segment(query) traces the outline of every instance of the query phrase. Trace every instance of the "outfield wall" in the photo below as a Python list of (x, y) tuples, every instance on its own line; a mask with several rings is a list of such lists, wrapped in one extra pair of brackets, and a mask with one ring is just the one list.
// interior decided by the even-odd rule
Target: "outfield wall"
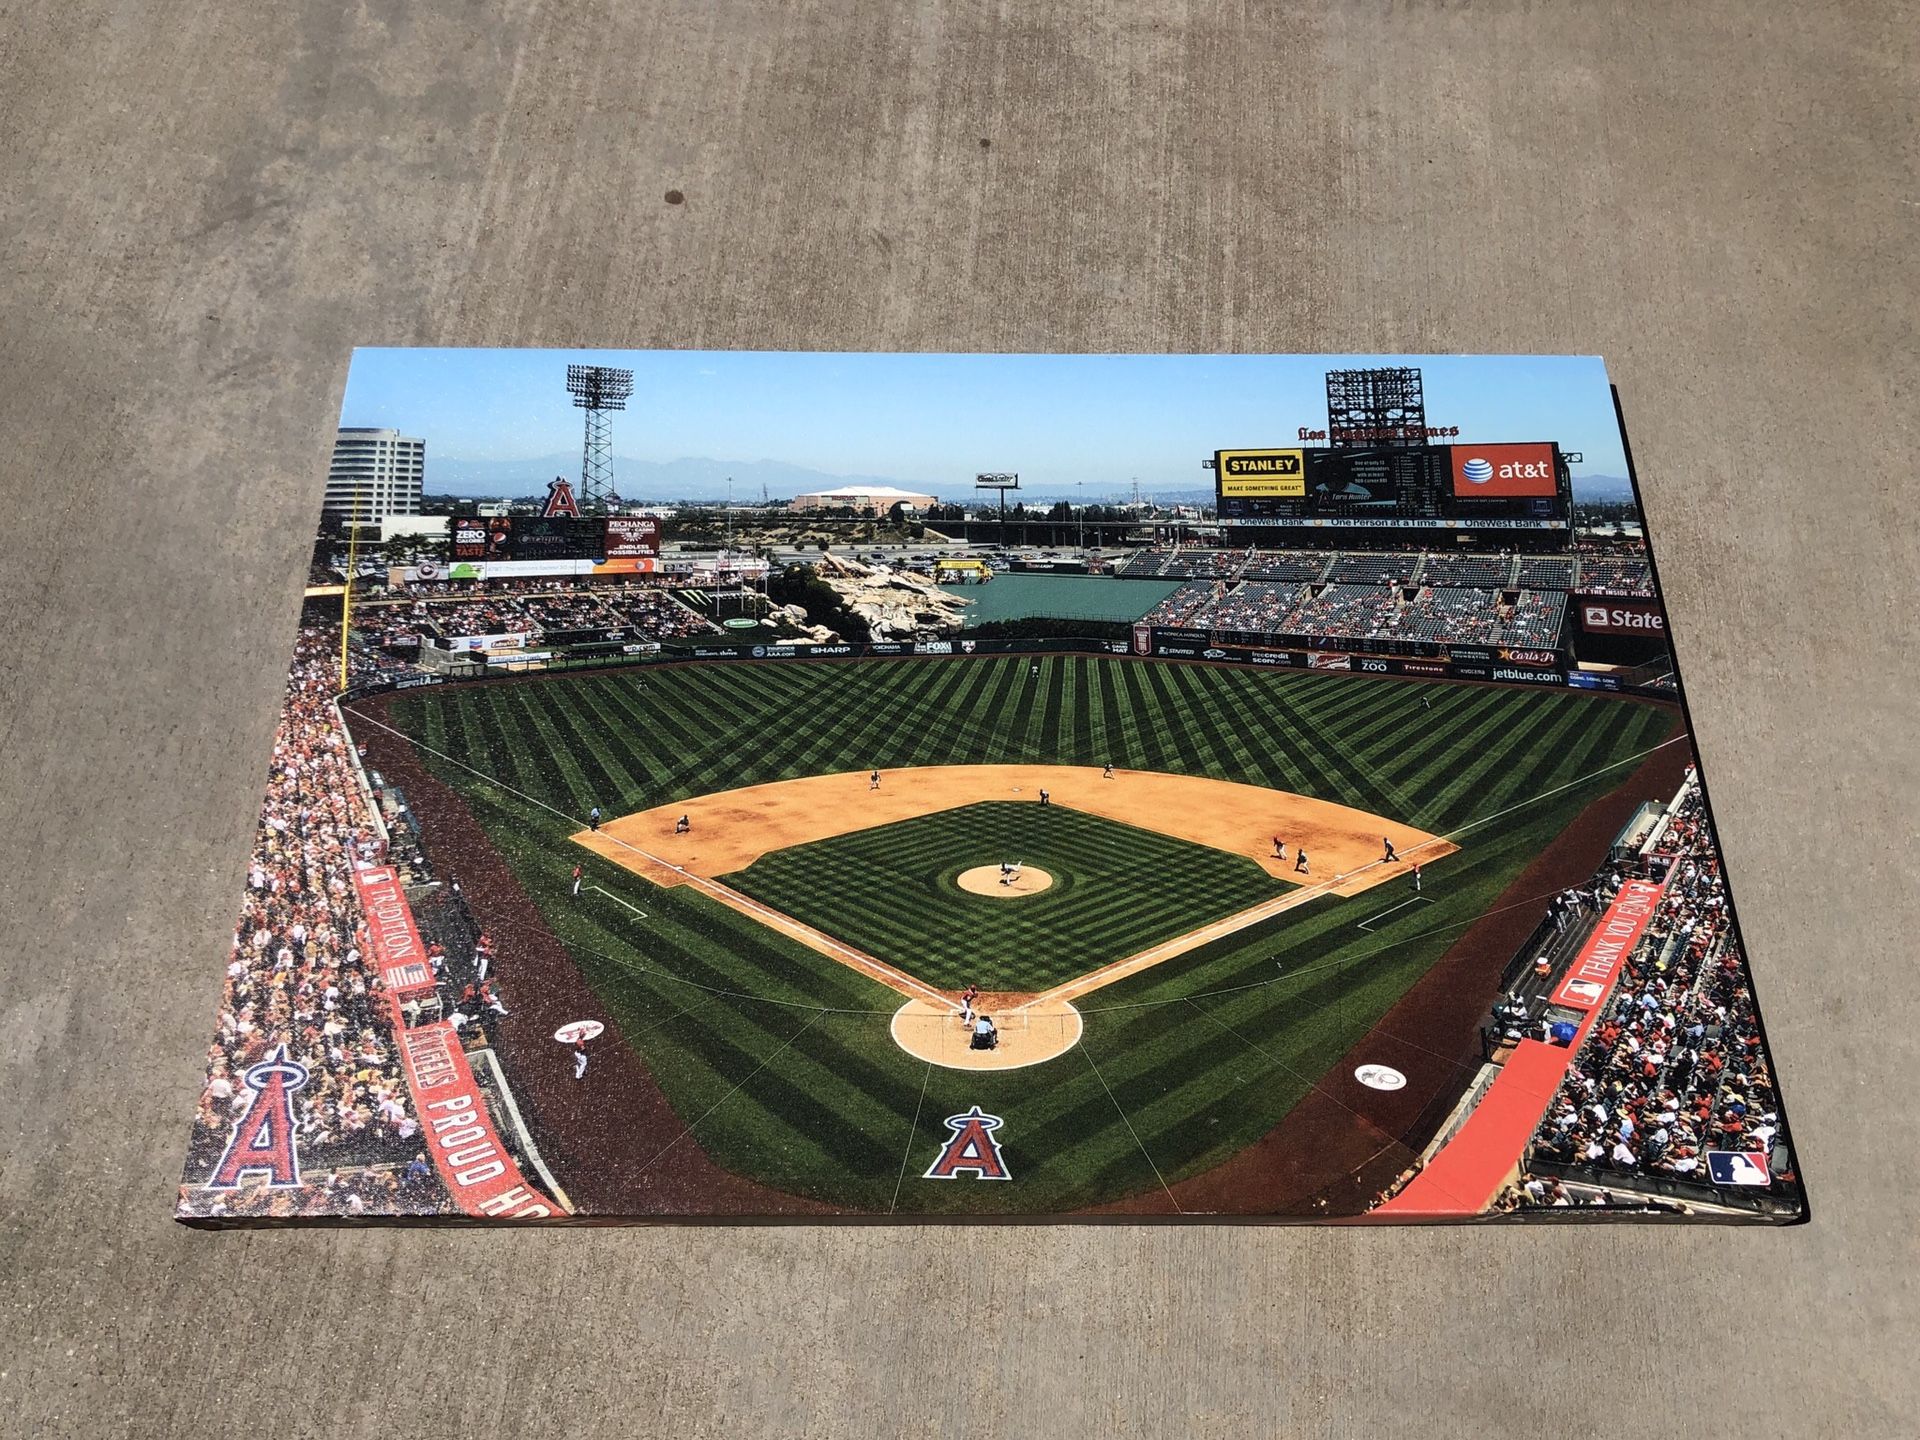
[(1314, 648), (1216, 643), (1214, 632), (1135, 626), (1133, 642), (1051, 637), (994, 640), (950, 639), (870, 643), (692, 644), (671, 641), (649, 654), (603, 653), (494, 668), (480, 675), (452, 677), (423, 674), (351, 687), (338, 697), (343, 704), (396, 690), (441, 684), (688, 661), (745, 662), (872, 658), (917, 658), (1020, 654), (1096, 654), (1320, 671), (1468, 681), (1538, 688), (1545, 686), (1604, 690), (1674, 703), (1678, 697), (1673, 689), (1628, 684), (1570, 669), (1556, 652), (1493, 646), (1435, 646), (1443, 653), (1428, 657), (1371, 654), (1332, 646), (1343, 643), (1318, 637)]

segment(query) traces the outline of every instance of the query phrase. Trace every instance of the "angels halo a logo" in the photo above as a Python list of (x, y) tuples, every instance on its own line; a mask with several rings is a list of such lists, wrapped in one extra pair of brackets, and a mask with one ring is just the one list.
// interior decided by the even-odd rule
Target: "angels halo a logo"
[(1493, 465), (1484, 458), (1475, 457), (1467, 460), (1463, 467), (1463, 475), (1472, 484), (1486, 484), (1493, 478)]

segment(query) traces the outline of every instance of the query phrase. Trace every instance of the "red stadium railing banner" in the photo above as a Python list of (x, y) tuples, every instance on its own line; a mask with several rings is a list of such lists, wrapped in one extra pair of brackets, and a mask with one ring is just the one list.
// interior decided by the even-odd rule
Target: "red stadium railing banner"
[(376, 867), (354, 873), (354, 881), (366, 918), (365, 933), (400, 1050), (404, 1072), (434, 1167), (456, 1205), (468, 1216), (499, 1219), (542, 1219), (565, 1213), (527, 1180), (497, 1131), (454, 1027), (445, 1020), (409, 1027), (402, 995), (433, 986), (432, 971), (406, 898), (391, 867)]
[(1572, 1044), (1564, 1047), (1533, 1039), (1522, 1039), (1467, 1120), (1404, 1189), (1369, 1214), (1394, 1221), (1424, 1218), (1462, 1218), (1483, 1213), (1520, 1160), (1566, 1075), (1574, 1057), (1658, 905), (1665, 885), (1641, 880), (1627, 880), (1552, 997), (1552, 1003), (1585, 1012)]
[(1553, 1004), (1592, 1013), (1604, 1002), (1626, 960), (1646, 929), (1664, 890), (1664, 884), (1638, 879), (1626, 879), (1608, 910), (1552, 996)]

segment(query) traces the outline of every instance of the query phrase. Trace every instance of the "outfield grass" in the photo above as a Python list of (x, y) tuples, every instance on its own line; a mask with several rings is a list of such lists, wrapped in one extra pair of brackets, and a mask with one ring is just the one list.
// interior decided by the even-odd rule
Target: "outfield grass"
[[(1670, 713), (1604, 696), (1169, 664), (1114, 657), (1054, 656), (1030, 679), (1027, 658), (673, 667), (406, 693), (393, 702), (390, 719), (428, 747), (427, 761), (462, 793), (683, 1118), (718, 1163), (781, 1189), (878, 1211), (1029, 1211), (1095, 1204), (1201, 1172), (1265, 1134), (1587, 803), (1621, 782), (1625, 765), (1672, 729)], [(978, 1074), (933, 1068), (894, 1047), (886, 1027), (898, 995), (684, 887), (662, 890), (568, 842), (591, 804), (612, 815), (746, 784), (855, 768), (991, 762), (1105, 763), (1217, 777), (1323, 797), (1456, 837), (1465, 848), (1426, 868), (1426, 898), (1364, 932), (1354, 927), (1401, 897), (1383, 888), (1345, 900), (1328, 896), (1086, 997), (1082, 1047), (1033, 1070)], [(976, 1104), (1007, 1119), (1000, 1133), (1016, 1184), (920, 1181), (945, 1132), (940, 1120)], [(565, 904), (570, 869), (579, 860), (604, 890), (648, 912), (645, 924), (596, 892)]]
[[(1038, 991), (1289, 890), (1248, 859), (1059, 806), (1001, 801), (981, 803), (777, 851), (724, 878), (726, 883), (941, 988)], [(961, 871), (1014, 858), (1046, 871), (1054, 881), (1047, 891), (1012, 899), (966, 893), (953, 882)]]

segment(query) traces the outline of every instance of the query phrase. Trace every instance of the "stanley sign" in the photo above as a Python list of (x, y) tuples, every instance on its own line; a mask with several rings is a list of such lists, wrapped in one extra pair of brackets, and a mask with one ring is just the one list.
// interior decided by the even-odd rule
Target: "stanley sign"
[(1215, 453), (1215, 466), (1220, 496), (1236, 498), (1302, 498), (1305, 494), (1305, 476), (1304, 449), (1274, 449), (1222, 450)]

